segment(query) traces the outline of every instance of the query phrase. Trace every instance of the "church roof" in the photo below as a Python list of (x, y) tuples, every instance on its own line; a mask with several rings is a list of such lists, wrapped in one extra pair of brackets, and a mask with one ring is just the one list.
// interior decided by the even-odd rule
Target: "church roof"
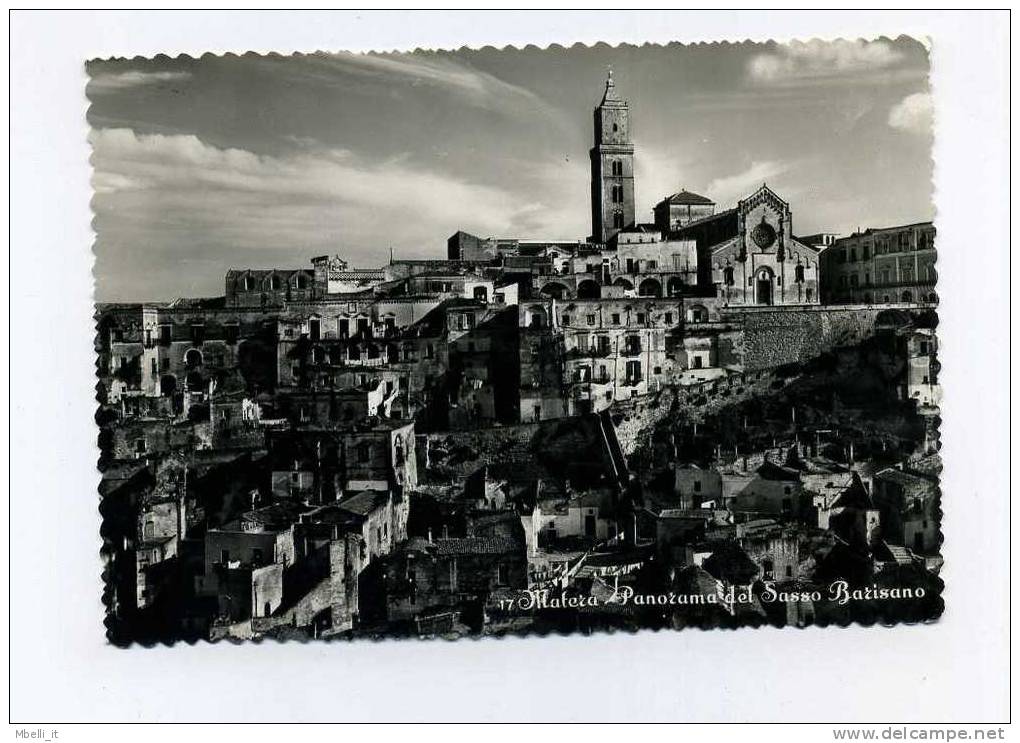
[(682, 190), (670, 196), (666, 197), (663, 201), (671, 204), (688, 205), (714, 205), (715, 202), (704, 196), (682, 189)]

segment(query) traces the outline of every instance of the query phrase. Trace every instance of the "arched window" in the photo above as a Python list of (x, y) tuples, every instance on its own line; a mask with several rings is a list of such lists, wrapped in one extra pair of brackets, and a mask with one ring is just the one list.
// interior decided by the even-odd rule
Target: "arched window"
[(620, 212), (615, 212), (613, 216), (613, 226), (618, 229), (622, 229), (624, 225), (623, 222), (623, 214)]
[(306, 275), (302, 273), (297, 276), (296, 285), (298, 289), (306, 289), (308, 281)]
[(274, 274), (270, 279), (270, 290), (277, 291), (281, 289), (281, 281), (279, 276)]
[(185, 355), (185, 364), (188, 369), (194, 369), (202, 365), (203, 361), (201, 352), (197, 349), (189, 349)]
[(325, 362), (326, 356), (326, 351), (321, 347), (317, 346), (312, 348), (312, 357), (313, 363), (317, 364), (321, 364)]
[(160, 381), (160, 391), (163, 396), (171, 396), (176, 392), (177, 386), (177, 379), (172, 375), (164, 375)]
[(804, 266), (798, 263), (795, 268), (795, 279), (796, 283), (804, 283)]
[(249, 274), (245, 276), (244, 281), (244, 291), (253, 291), (256, 287), (255, 277)]
[(904, 302), (913, 302), (913, 296), (911, 291), (908, 290), (903, 292), (901, 299)]
[(732, 266), (726, 266), (724, 269), (724, 281), (725, 285), (730, 286), (734, 286), (734, 270)]
[(204, 384), (201, 374), (195, 370), (187, 374), (186, 379), (186, 385), (189, 392), (197, 392), (202, 391)]
[(618, 160), (614, 160), (612, 163), (612, 176), (622, 176), (623, 174), (622, 162)]

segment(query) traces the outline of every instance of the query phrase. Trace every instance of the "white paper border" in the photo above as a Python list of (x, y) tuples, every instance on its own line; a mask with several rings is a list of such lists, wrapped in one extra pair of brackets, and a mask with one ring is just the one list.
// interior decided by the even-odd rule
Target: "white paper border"
[[(1008, 717), (1008, 342), (1008, 15), (935, 12), (514, 13), (493, 15), (163, 12), (13, 14), (11, 22), (11, 438), (11, 719), (16, 722), (53, 721), (569, 720), (1000, 721)], [(107, 645), (103, 634), (94, 439), (91, 243), (83, 61), (93, 57), (237, 51), (399, 49), (524, 44), (862, 37), (902, 34), (931, 37), (937, 126), (936, 176), (942, 380), (946, 401), (943, 421), (946, 613), (934, 626), (790, 630), (695, 631), (474, 641), (176, 646), (124, 651)]]

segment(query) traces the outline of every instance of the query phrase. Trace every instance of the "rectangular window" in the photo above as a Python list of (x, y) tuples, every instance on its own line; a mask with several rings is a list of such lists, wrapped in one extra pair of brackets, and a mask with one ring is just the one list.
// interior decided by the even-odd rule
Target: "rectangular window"
[(632, 384), (636, 384), (640, 382), (642, 377), (641, 374), (641, 361), (628, 361), (626, 364), (626, 382)]
[(618, 313), (613, 313), (611, 317), (612, 324), (615, 325), (619, 325), (620, 323), (620, 314)]
[(159, 330), (159, 343), (162, 345), (169, 345), (171, 341), (171, 325), (160, 325)]

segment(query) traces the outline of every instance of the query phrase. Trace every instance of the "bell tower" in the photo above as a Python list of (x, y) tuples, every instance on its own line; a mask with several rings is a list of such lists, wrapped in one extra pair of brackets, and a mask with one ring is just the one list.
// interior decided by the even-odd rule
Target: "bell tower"
[(591, 172), (592, 242), (606, 243), (622, 229), (633, 226), (635, 221), (633, 156), (634, 147), (630, 137), (628, 103), (618, 97), (611, 70), (606, 81), (604, 94), (600, 103), (594, 110), (594, 146), (590, 149)]

